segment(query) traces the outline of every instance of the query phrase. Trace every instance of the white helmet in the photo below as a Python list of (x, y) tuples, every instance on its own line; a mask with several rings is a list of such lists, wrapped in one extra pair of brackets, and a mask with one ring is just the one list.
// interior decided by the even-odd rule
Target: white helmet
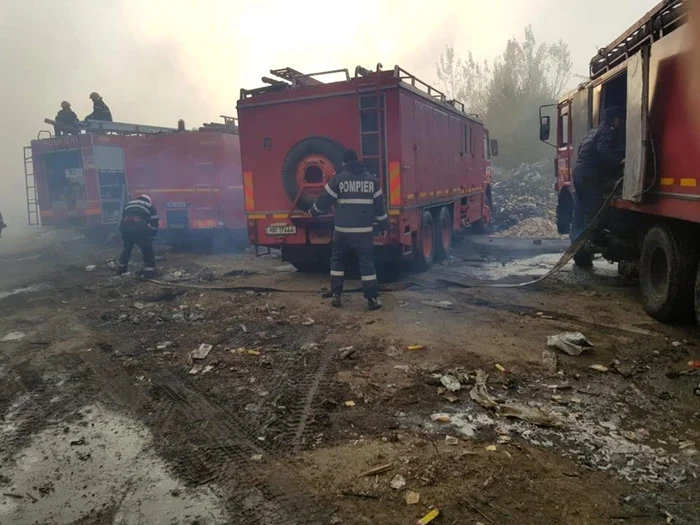
[(145, 195), (140, 195), (139, 199), (147, 201), (148, 203), (152, 205), (152, 200), (150, 197), (150, 196), (143, 194)]

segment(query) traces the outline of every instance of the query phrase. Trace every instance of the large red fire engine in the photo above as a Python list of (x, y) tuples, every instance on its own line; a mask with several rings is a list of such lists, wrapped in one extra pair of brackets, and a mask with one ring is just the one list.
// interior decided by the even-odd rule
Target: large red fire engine
[[(312, 218), (298, 212), (308, 210), (329, 178), (342, 167), (340, 160), (346, 148), (356, 149), (370, 170), (378, 176), (387, 199), (390, 228), (388, 236), (374, 241), (379, 260), (412, 260), (417, 269), (425, 270), (436, 260), (444, 258), (452, 242), (453, 234), (469, 225), (484, 226), (490, 221), (491, 191), (490, 156), (497, 153), (497, 145), (476, 115), (466, 115), (463, 106), (398, 67), (384, 72), (380, 64), (374, 72), (358, 66), (352, 78), (346, 69), (306, 75), (289, 68), (270, 72), (280, 80), (263, 77), (268, 86), (241, 92), (238, 108), (240, 126), (245, 198), (250, 243), (257, 246), (281, 248), (283, 258), (303, 271), (327, 266), (333, 223), (332, 216)], [(343, 76), (340, 81), (324, 83), (315, 77), (333, 74)]]
[[(691, 119), (687, 73), (682, 66), (689, 48), (684, 0), (664, 0), (591, 60), (591, 80), (564, 97), (556, 106), (557, 190), (559, 194), (557, 216), (560, 233), (568, 233), (573, 209), (574, 195), (571, 177), (581, 139), (588, 130), (598, 125), (604, 109), (613, 106), (626, 108), (626, 151), (622, 195), (611, 203), (611, 211), (595, 246), (589, 246), (583, 259), (600, 251), (610, 261), (639, 260), (640, 287), (646, 311), (661, 322), (692, 318), (693, 310), (700, 321), (700, 279), (695, 279), (698, 272), (698, 224), (700, 220), (699, 173), (696, 166), (699, 155), (697, 126)], [(540, 136), (545, 141), (549, 139), (550, 124), (548, 116), (541, 116)]]
[(29, 225), (80, 228), (89, 238), (103, 240), (116, 231), (126, 199), (145, 193), (150, 195), (160, 212), (162, 229), (168, 241), (174, 244), (185, 244), (201, 238), (211, 239), (219, 234), (245, 236), (245, 221), (240, 163), (240, 148), (235, 121), (229, 118), (224, 125), (208, 124), (194, 132), (167, 128), (112, 122), (89, 122), (81, 124), (83, 133), (36, 139), (25, 150), (25, 174), (27, 189)]

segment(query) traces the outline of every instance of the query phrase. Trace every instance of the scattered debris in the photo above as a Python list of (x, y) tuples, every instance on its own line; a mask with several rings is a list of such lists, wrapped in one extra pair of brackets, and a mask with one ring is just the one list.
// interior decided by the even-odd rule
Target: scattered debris
[(243, 333), (248, 333), (248, 328), (245, 326), (247, 325), (241, 324), (240, 327)]
[(315, 320), (314, 320), (311, 318), (307, 318), (306, 320), (302, 322), (302, 325), (305, 326), (310, 326), (314, 324), (315, 324)]
[(201, 365), (195, 365), (188, 371), (189, 375), (196, 375), (203, 370), (204, 367)]
[(339, 352), (339, 355), (340, 359), (352, 359), (354, 356), (356, 352), (354, 346), (347, 346), (349, 347), (340, 348), (338, 352)]
[(450, 392), (456, 392), (461, 389), (461, 385), (458, 379), (451, 375), (446, 374), (441, 376), (440, 381), (443, 386)]
[(488, 374), (481, 370), (476, 370), (476, 378), (474, 387), (470, 390), (470, 398), (484, 408), (490, 408), (498, 406), (498, 404), (492, 396), (488, 392), (486, 384), (488, 378)]
[(139, 302), (134, 303), (134, 305), (136, 309), (142, 310), (146, 308), (147, 306), (146, 304)]
[(551, 375), (556, 374), (558, 366), (558, 359), (557, 355), (553, 350), (549, 349), (542, 350), (541, 359), (541, 364), (544, 371)]
[(262, 461), (263, 457), (263, 455), (261, 454), (255, 454), (257, 455), (252, 455), (251, 458), (252, 461)]
[(449, 423), (451, 419), (450, 418), (449, 414), (443, 413), (435, 413), (431, 415), (431, 420), (435, 422), (440, 421), (438, 422)]
[(489, 452), (493, 452), (497, 451), (497, 449), (496, 445), (489, 445), (484, 449)]
[(201, 360), (206, 358), (210, 352), (213, 348), (213, 345), (204, 343), (202, 343), (198, 348), (190, 353), (191, 359)]
[(25, 338), (26, 334), (22, 332), (17, 331), (15, 332), (10, 332), (0, 339), (0, 342), (6, 342), (19, 341)]
[(398, 490), (402, 489), (406, 486), (406, 482), (405, 478), (401, 475), (400, 474), (396, 474), (392, 479), (390, 483), (391, 488)]
[(507, 369), (501, 365), (497, 363), (496, 365), (495, 363), (495, 368), (501, 372), (503, 373), (507, 373)]
[(435, 301), (425, 300), (427, 301), (422, 301), (421, 304), (428, 306), (434, 307), (436, 308), (449, 310), (453, 308), (453, 303), (449, 301)]
[(447, 391), (441, 396), (450, 403), (454, 403), (458, 401), (459, 401), (460, 398), (456, 395), (451, 392)]
[(598, 372), (605, 373), (609, 371), (609, 368), (603, 365), (598, 364), (594, 364), (587, 367)]
[(372, 468), (360, 474), (360, 477), (365, 477), (377, 475), (385, 473), (393, 469), (394, 466), (393, 463), (388, 463)]
[(593, 345), (581, 332), (565, 332), (547, 337), (547, 345), (548, 347), (560, 350), (569, 355), (574, 356), (580, 355), (585, 351), (593, 347)]
[(551, 427), (560, 426), (560, 423), (553, 414), (551, 414), (538, 407), (532, 407), (512, 404), (502, 406), (499, 410), (499, 414), (511, 418), (516, 418), (538, 426)]
[(440, 513), (439, 509), (435, 508), (436, 509), (433, 509), (424, 516), (417, 521), (415, 525), (427, 525), (440, 515)]
[(156, 347), (159, 350), (164, 350), (166, 349), (173, 344), (172, 341), (166, 341), (157, 344)]
[(85, 270), (88, 272), (92, 272), (96, 270), (97, 266), (95, 265), (89, 265), (85, 267)]
[(344, 404), (347, 407), (355, 407), (355, 402), (351, 400), (347, 400), (349, 401), (345, 401)]
[(700, 361), (690, 361), (686, 364), (692, 369), (700, 369)]
[(672, 347), (676, 348), (681, 346), (683, 344), (679, 341), (673, 341), (671, 344)]
[(406, 348), (410, 351), (415, 351), (424, 349), (424, 346), (422, 345), (410, 345)]
[(405, 495), (405, 498), (407, 505), (415, 505), (419, 504), (420, 500), (420, 493), (419, 493), (412, 491), (407, 491)]
[(452, 446), (460, 444), (459, 443), (459, 439), (455, 437), (449, 435), (445, 437), (445, 444), (448, 445)]

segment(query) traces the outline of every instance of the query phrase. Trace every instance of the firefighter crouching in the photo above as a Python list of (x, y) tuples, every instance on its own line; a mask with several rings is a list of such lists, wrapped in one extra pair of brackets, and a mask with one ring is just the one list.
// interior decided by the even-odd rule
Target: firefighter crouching
[(3, 220), (2, 213), (0, 213), (0, 239), (2, 236), (2, 230), (6, 228), (7, 226), (4, 222)]
[(129, 201), (124, 208), (119, 229), (123, 239), (123, 250), (120, 257), (117, 274), (121, 275), (127, 272), (129, 263), (134, 245), (138, 246), (142, 254), (144, 265), (143, 277), (155, 277), (155, 257), (153, 247), (153, 240), (157, 234), (159, 223), (159, 218), (150, 197), (146, 195), (141, 195), (137, 199)]
[(341, 171), (333, 175), (309, 212), (315, 217), (328, 212), (335, 204), (335, 223), (332, 243), (331, 276), (332, 306), (337, 307), (342, 306), (342, 294), (345, 271), (349, 257), (354, 252), (357, 256), (365, 298), (367, 299), (369, 310), (377, 310), (382, 306), (377, 297), (378, 293), (377, 279), (374, 262), (374, 244), (373, 225), (376, 220), (381, 231), (386, 232), (388, 221), (383, 195), (377, 177), (369, 172), (354, 150), (347, 150), (342, 157), (343, 166)]

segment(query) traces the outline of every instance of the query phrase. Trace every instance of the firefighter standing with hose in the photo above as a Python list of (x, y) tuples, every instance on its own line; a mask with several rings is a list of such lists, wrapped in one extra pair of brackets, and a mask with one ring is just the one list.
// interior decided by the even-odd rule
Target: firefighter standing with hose
[(141, 195), (137, 199), (129, 201), (124, 208), (119, 229), (123, 239), (123, 250), (120, 257), (117, 274), (121, 275), (127, 272), (129, 263), (134, 245), (138, 246), (141, 250), (144, 264), (143, 276), (149, 278), (155, 277), (155, 256), (153, 248), (153, 240), (157, 234), (159, 225), (159, 217), (150, 197), (146, 195)]
[(342, 295), (345, 272), (349, 256), (354, 252), (358, 259), (364, 295), (368, 302), (368, 310), (378, 310), (382, 305), (378, 298), (377, 279), (374, 262), (374, 232), (373, 224), (377, 221), (380, 231), (387, 232), (388, 219), (382, 191), (377, 177), (368, 171), (364, 163), (358, 160), (358, 154), (353, 150), (347, 150), (342, 157), (342, 170), (331, 177), (323, 191), (309, 211), (314, 217), (328, 212), (335, 204), (335, 224), (332, 243), (331, 276), (332, 306), (342, 307)]

